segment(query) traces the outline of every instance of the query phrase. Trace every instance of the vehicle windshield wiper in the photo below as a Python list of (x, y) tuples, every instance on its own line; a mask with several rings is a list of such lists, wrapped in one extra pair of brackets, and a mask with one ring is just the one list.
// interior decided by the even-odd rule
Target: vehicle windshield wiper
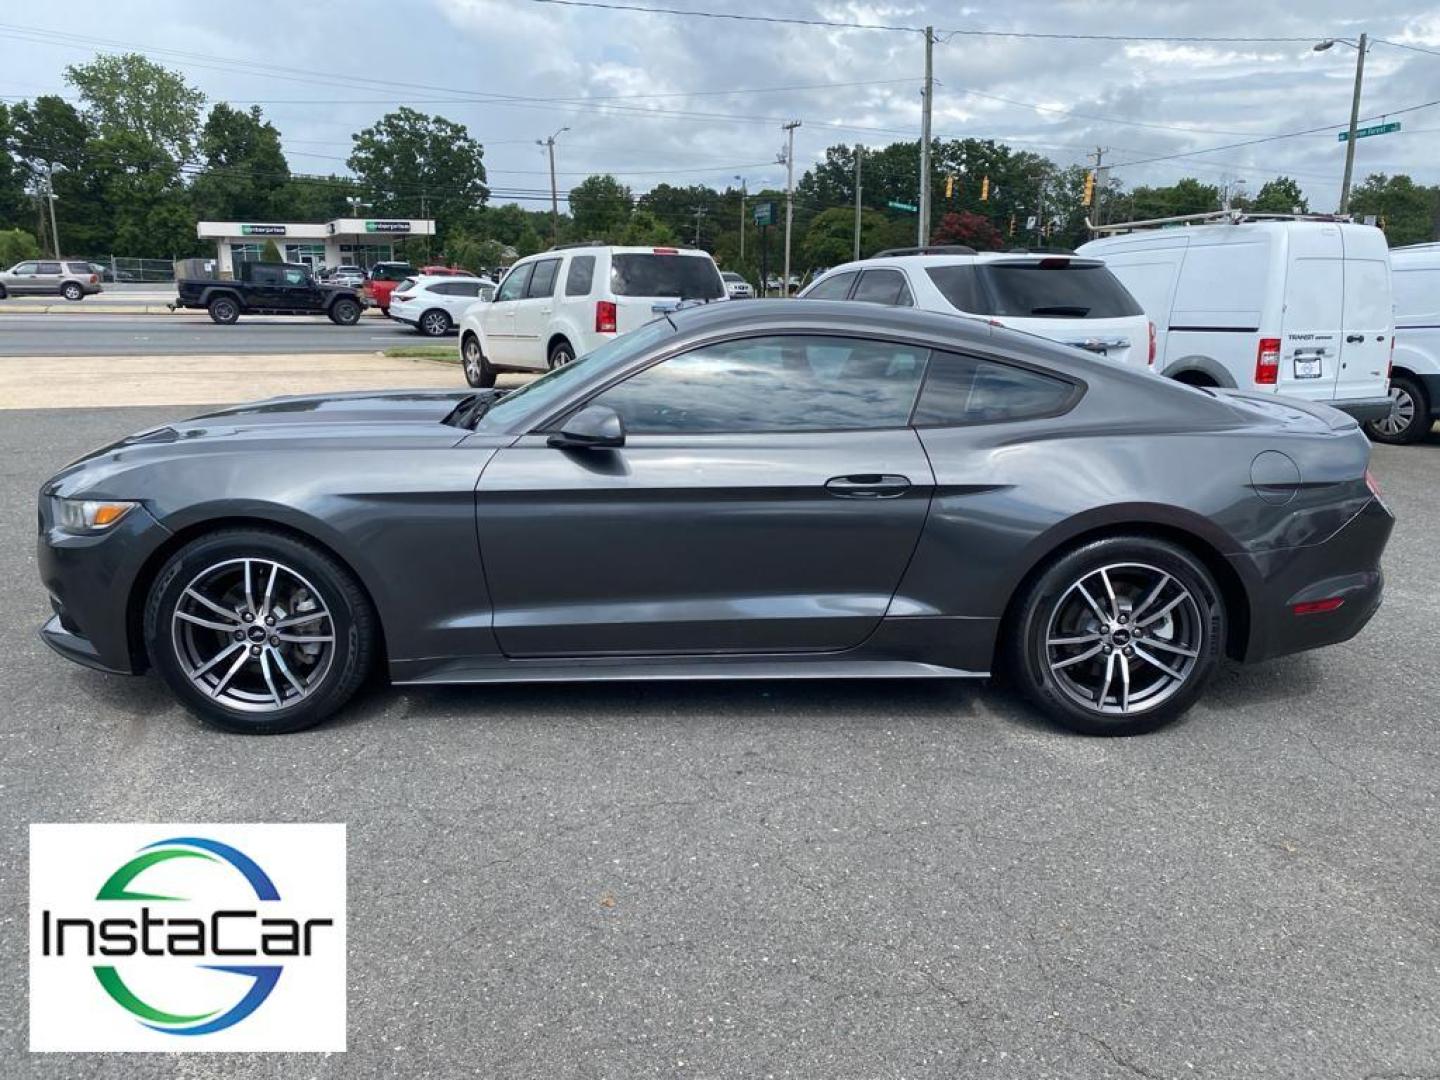
[(1085, 317), (1091, 309), (1085, 306), (1079, 306), (1053, 305), (1030, 308), (1030, 314), (1038, 316), (1050, 315), (1058, 316)]
[(509, 392), (504, 389), (487, 394), (472, 394), (461, 400), (442, 422), (449, 425), (473, 430), (478, 422), (500, 397)]

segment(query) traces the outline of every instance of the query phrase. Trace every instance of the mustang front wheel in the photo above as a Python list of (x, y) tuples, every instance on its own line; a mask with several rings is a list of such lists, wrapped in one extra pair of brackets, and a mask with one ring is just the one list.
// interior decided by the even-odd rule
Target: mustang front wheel
[(367, 599), (348, 571), (322, 550), (284, 534), (249, 529), (220, 531), (187, 544), (168, 561), (152, 586), (145, 614), (145, 640), (153, 664), (182, 701), (207, 722), (230, 731), (271, 734), (296, 731), (316, 724), (341, 706), (356, 691), (372, 660), (374, 619)]

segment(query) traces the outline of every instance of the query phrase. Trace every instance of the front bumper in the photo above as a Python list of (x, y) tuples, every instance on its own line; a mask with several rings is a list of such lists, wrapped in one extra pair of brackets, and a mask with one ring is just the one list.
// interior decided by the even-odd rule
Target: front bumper
[(1383, 419), (1390, 414), (1391, 402), (1388, 395), (1376, 398), (1334, 400), (1329, 402), (1321, 402), (1346, 413), (1361, 423)]
[[(1347, 641), (1360, 632), (1379, 608), (1384, 588), (1380, 559), (1396, 520), (1379, 498), (1371, 498), (1353, 518), (1322, 543), (1301, 547), (1280, 549), (1251, 556), (1230, 556), (1232, 564), (1244, 560), (1263, 578), (1250, 594), (1250, 632), (1243, 659), (1250, 663)], [(1296, 605), (1339, 599), (1343, 602), (1333, 610), (1296, 615)]]

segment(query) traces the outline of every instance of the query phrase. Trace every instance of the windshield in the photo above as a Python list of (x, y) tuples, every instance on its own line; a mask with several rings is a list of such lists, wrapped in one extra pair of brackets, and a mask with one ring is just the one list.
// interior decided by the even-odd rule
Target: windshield
[(1062, 258), (1047, 258), (1034, 261), (999, 262), (929, 268), (927, 274), (952, 306), (964, 313), (988, 316), (1100, 319), (1142, 315), (1139, 304), (1103, 264)]
[(724, 296), (723, 284), (712, 261), (706, 256), (645, 253), (625, 253), (612, 255), (611, 276), (611, 289), (616, 296), (673, 297), (707, 300)]
[(632, 332), (618, 337), (570, 363), (554, 369), (545, 375), (516, 390), (509, 392), (486, 411), (476, 425), (476, 431), (503, 430), (518, 419), (533, 412), (543, 415), (581, 380), (577, 376), (593, 374), (605, 368), (620, 366), (673, 333), (674, 327), (667, 318), (661, 317)]

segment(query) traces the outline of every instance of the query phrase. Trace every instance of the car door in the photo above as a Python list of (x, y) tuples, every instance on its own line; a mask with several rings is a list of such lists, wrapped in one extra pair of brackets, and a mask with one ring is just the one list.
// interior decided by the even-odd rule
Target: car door
[(63, 265), (57, 261), (42, 261), (38, 263), (37, 271), (34, 280), (34, 287), (32, 291), (47, 294), (59, 294), (63, 281)]
[(1388, 374), (1395, 320), (1390, 267), (1383, 237), (1368, 229), (1341, 230), (1345, 253), (1340, 362), (1336, 370), (1333, 397), (1340, 401), (1383, 398), (1388, 393)]
[(499, 287), (494, 300), (482, 313), (480, 321), (485, 333), (487, 356), (491, 363), (508, 366), (518, 364), (521, 354), (515, 342), (515, 321), (517, 305), (524, 299), (534, 263), (525, 263), (512, 268)]
[(281, 288), (281, 299), (284, 310), (296, 312), (316, 312), (323, 309), (322, 291), (307, 268), (288, 266), (283, 270)]
[(8, 292), (15, 295), (22, 295), (31, 294), (37, 291), (38, 284), (39, 263), (34, 261), (19, 263), (5, 276), (5, 285)]
[(540, 259), (534, 263), (524, 298), (515, 304), (514, 339), (519, 363), (534, 369), (542, 369), (548, 365), (548, 329), (551, 322), (554, 306), (553, 297), (561, 258)]
[(925, 347), (830, 335), (766, 335), (708, 344), (654, 364), (565, 409), (566, 416), (588, 403), (614, 409), (627, 427), (626, 442), (618, 449), (560, 449), (546, 443), (564, 420), (556, 417), (493, 457), (477, 488), (477, 521), (498, 643), (511, 657), (843, 651), (863, 642), (880, 623), (919, 537), (934, 486), (929, 462), (908, 420), (929, 358)]

